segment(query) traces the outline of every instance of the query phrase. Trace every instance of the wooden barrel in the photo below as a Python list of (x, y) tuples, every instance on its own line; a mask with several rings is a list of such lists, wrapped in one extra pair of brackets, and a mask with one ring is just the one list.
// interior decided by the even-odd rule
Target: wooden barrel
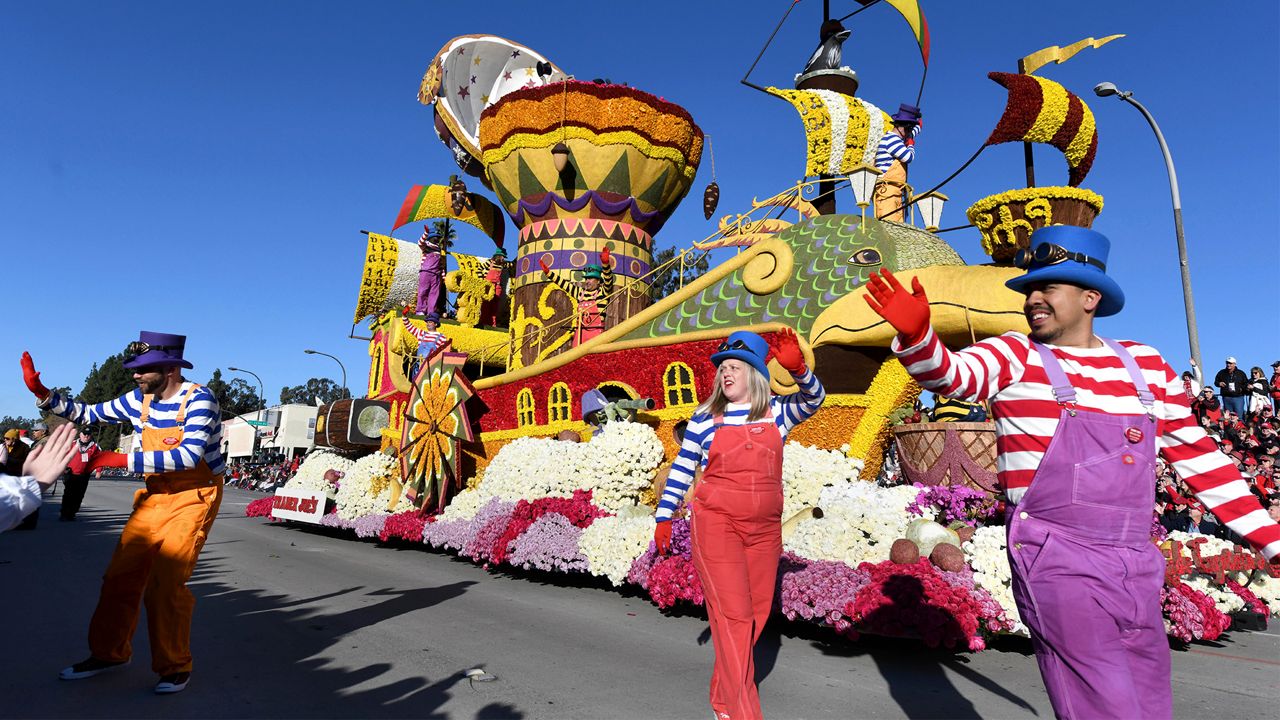
[(386, 427), (389, 403), (362, 398), (358, 399), (345, 398), (322, 406), (318, 409), (314, 440), (316, 445), (348, 453), (366, 453), (379, 445), (381, 430)]
[(965, 485), (994, 495), (998, 490), (996, 475), (996, 438), (994, 422), (930, 422), (898, 425), (893, 428), (901, 468), (908, 482), (930, 485)]

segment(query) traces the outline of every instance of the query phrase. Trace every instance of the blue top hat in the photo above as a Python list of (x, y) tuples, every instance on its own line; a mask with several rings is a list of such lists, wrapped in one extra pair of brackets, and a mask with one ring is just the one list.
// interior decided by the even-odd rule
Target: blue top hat
[[(1055, 225), (1036, 230), (1031, 236), (1029, 249), (1025, 251), (1030, 259), (1027, 273), (1006, 281), (1006, 287), (1024, 294), (1028, 285), (1045, 282), (1064, 282), (1096, 290), (1103, 295), (1095, 313), (1099, 317), (1115, 315), (1124, 307), (1124, 293), (1116, 282), (1105, 273), (1110, 244), (1107, 237), (1095, 231), (1077, 226)], [(1062, 253), (1053, 253), (1053, 248), (1067, 252), (1065, 259), (1058, 260)]]
[(768, 343), (758, 334), (747, 331), (737, 331), (729, 335), (719, 351), (711, 355), (711, 360), (717, 367), (726, 359), (737, 359), (750, 365), (764, 376), (767, 381), (770, 375), (767, 365), (767, 360), (770, 349)]
[(122, 366), (127, 369), (133, 369), (149, 366), (166, 366), (177, 365), (187, 369), (194, 368), (191, 363), (183, 359), (186, 336), (146, 331), (141, 331), (138, 341), (130, 345), (126, 352), (126, 360)]

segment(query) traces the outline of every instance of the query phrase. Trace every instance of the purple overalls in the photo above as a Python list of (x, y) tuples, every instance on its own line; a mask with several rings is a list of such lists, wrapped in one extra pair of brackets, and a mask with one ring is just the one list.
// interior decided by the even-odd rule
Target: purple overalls
[(443, 255), (437, 250), (423, 251), (419, 274), (418, 291), (415, 312), (421, 315), (429, 313), (440, 313), (443, 309), (443, 287), (444, 265)]
[(1150, 537), (1155, 487), (1155, 440), (1154, 397), (1131, 355), (1115, 341), (1103, 340), (1122, 359), (1147, 415), (1115, 415), (1075, 410), (1075, 391), (1051, 349), (1035, 343), (1061, 409), (1058, 428), (1025, 495), (1007, 514), (1007, 535), (1015, 601), (1025, 624), (1029, 627), (1037, 661), (1057, 718), (1172, 718), (1170, 652), (1159, 606), (1166, 562)]

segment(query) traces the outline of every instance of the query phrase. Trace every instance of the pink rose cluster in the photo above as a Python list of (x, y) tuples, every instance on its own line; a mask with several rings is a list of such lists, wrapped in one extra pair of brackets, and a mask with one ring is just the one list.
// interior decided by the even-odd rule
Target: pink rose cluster
[(839, 633), (855, 639), (857, 635), (852, 626), (852, 619), (846, 611), (854, 602), (858, 594), (870, 581), (870, 573), (861, 568), (855, 568), (839, 561), (809, 560), (788, 552), (783, 555), (780, 564), (776, 601), (783, 615), (790, 620), (802, 619), (831, 626)]
[(1205, 594), (1183, 583), (1179, 583), (1173, 586), (1165, 586), (1161, 592), (1162, 609), (1169, 624), (1168, 634), (1184, 642), (1195, 640), (1215, 640), (1230, 627), (1231, 621), (1230, 617), (1218, 610), (1212, 599)]
[(423, 542), (423, 530), (427, 520), (419, 510), (411, 510), (391, 515), (387, 517), (379, 537), (381, 541), (386, 542), (392, 538), (414, 543)]
[(992, 517), (997, 509), (994, 502), (986, 493), (964, 486), (927, 486), (916, 482), (914, 486), (921, 489), (917, 496), (905, 509), (911, 515), (930, 517), (943, 524), (959, 521), (971, 527), (977, 526), (980, 521)]
[(634, 561), (628, 574), (627, 581), (640, 586), (648, 591), (650, 598), (661, 608), (670, 608), (680, 601), (686, 601), (701, 607), (704, 601), (703, 588), (691, 559), (691, 539), (689, 521), (683, 518), (672, 519), (672, 537), (669, 552), (666, 556), (659, 556), (655, 545), (651, 541), (646, 552)]
[(1001, 610), (998, 615), (990, 615), (998, 604), (984, 602), (985, 591), (973, 586), (971, 576), (966, 581), (964, 573), (942, 573), (924, 558), (914, 563), (905, 565), (887, 561), (876, 564), (863, 563), (858, 567), (869, 575), (869, 580), (846, 609), (846, 614), (865, 631), (876, 635), (918, 637), (929, 647), (954, 647), (959, 644), (974, 651), (985, 649), (984, 631), (994, 627), (1002, 627), (1009, 622)]
[(247, 517), (266, 517), (270, 518), (272, 513), (274, 496), (266, 496), (250, 502), (245, 509), (245, 513)]

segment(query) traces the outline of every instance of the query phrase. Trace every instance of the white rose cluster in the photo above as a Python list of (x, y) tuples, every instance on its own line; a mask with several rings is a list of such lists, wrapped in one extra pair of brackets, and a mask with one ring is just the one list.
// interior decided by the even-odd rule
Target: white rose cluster
[(375, 452), (356, 461), (343, 479), (336, 499), (339, 517), (350, 520), (373, 513), (397, 513), (412, 509), (412, 505), (403, 492), (395, 507), (389, 511), (387, 507), (391, 498), (391, 478), (396, 477), (399, 471), (396, 459), (380, 452)]
[(592, 503), (609, 512), (637, 502), (642, 492), (650, 487), (656, 470), (664, 455), (662, 443), (651, 428), (642, 423), (611, 423), (588, 443), (574, 443), (545, 438), (519, 438), (502, 447), (486, 469), (477, 489), (485, 498), (496, 496), (508, 501), (531, 500), (547, 497), (570, 497), (575, 490), (588, 489), (592, 491)]
[(621, 587), (625, 582), (633, 562), (646, 551), (653, 536), (654, 526), (653, 511), (646, 506), (630, 505), (620, 509), (617, 516), (598, 518), (584, 530), (579, 542), (580, 548), (588, 563), (588, 571), (594, 575), (606, 577), (614, 586)]
[(1280, 578), (1274, 578), (1262, 572), (1258, 572), (1252, 581), (1247, 586), (1267, 607), (1270, 614), (1274, 616), (1280, 616)]
[(825, 487), (820, 491), (817, 505), (823, 510), (823, 517), (803, 520), (784, 542), (784, 548), (808, 559), (839, 561), (855, 567), (862, 562), (878, 562), (887, 559), (892, 542), (905, 534), (907, 522), (911, 519), (904, 511), (906, 505), (914, 498), (918, 491), (910, 486), (883, 488), (868, 482), (855, 480)]
[(516, 439), (501, 448), (486, 469), (478, 490), (486, 496), (496, 496), (508, 501), (531, 500), (546, 497), (571, 497), (586, 461), (586, 445), (559, 441), (553, 439), (524, 437)]
[(1011, 570), (1008, 560), (1005, 528), (1001, 526), (978, 527), (971, 540), (963, 544), (962, 548), (973, 571), (975, 584), (989, 592), (1005, 611), (1007, 615), (1015, 624), (1013, 633), (1026, 636), (1028, 631), (1021, 621), (1011, 589)]
[[(1219, 585), (1212, 576), (1196, 572), (1182, 579), (1184, 583), (1205, 594), (1213, 600), (1217, 609), (1225, 613), (1235, 612), (1244, 608), (1244, 600), (1224, 585)], [(1225, 576), (1250, 589), (1266, 605), (1271, 614), (1280, 614), (1280, 580), (1269, 578), (1263, 573), (1256, 573), (1253, 582), (1249, 581), (1250, 574), (1242, 572), (1227, 572)], [(1167, 540), (1179, 542), (1184, 546), (1181, 551), (1184, 556), (1190, 558), (1192, 553), (1185, 546), (1192, 541), (1203, 540), (1196, 551), (1203, 558), (1219, 555), (1224, 552), (1234, 552), (1235, 543), (1215, 537), (1174, 531), (1168, 534)]]
[(586, 444), (585, 466), (580, 468), (581, 476), (576, 484), (576, 488), (592, 490), (592, 504), (615, 514), (624, 507), (637, 504), (642, 493), (651, 487), (657, 469), (664, 459), (664, 446), (653, 429), (641, 423), (629, 422), (607, 423), (604, 429)]
[(447, 506), (437, 519), (438, 521), (469, 520), (475, 517), (479, 510), (492, 497), (478, 488), (466, 488), (450, 498)]
[(347, 458), (331, 451), (321, 449), (317, 449), (310, 452), (299, 466), (294, 476), (286, 483), (285, 487), (290, 490), (313, 491), (325, 491), (332, 500), (334, 496), (333, 488), (324, 478), (325, 473), (331, 469), (347, 474), (351, 470), (355, 463)]
[(793, 442), (786, 445), (784, 449), (782, 478), (784, 495), (783, 519), (787, 518), (806, 507), (816, 505), (824, 488), (857, 481), (864, 466), (863, 460), (847, 457), (843, 452), (812, 447)]

